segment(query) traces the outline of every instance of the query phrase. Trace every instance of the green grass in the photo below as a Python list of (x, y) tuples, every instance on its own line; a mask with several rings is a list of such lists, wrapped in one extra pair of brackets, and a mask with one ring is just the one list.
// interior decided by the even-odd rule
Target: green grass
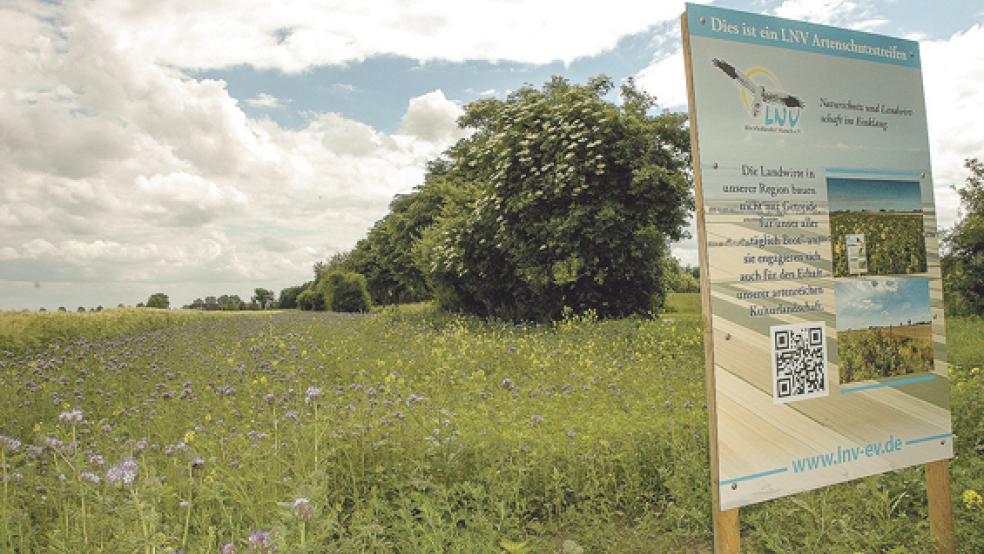
[(671, 293), (667, 295), (665, 310), (667, 314), (673, 317), (690, 317), (701, 318), (701, 312), (702, 308), (700, 294), (698, 293)]
[[(439, 313), (425, 304), (364, 316), (287, 312), (268, 316), (191, 317), (164, 328), (113, 335), (109, 338), (63, 341), (55, 348), (0, 359), (0, 390), (16, 392), (0, 398), (0, 434), (23, 441), (15, 453), (1, 447), (4, 489), (0, 519), (0, 551), (105, 552), (169, 551), (214, 552), (229, 541), (244, 553), (252, 530), (270, 530), (280, 552), (587, 552), (707, 552), (711, 541), (702, 335), (695, 296), (670, 298), (683, 308), (661, 320), (576, 318), (550, 326), (491, 323)], [(930, 549), (922, 471), (913, 468), (742, 509), (743, 541), (747, 552), (924, 552)], [(984, 438), (980, 415), (984, 381), (980, 371), (982, 320), (950, 319), (954, 419), (959, 455), (951, 467), (960, 552), (984, 550), (984, 508), (962, 504), (964, 490), (984, 491), (984, 463), (973, 447)], [(131, 456), (140, 468), (131, 488), (106, 482), (107, 467)], [(315, 515), (307, 521), (290, 509), (296, 497), (309, 498)], [(60, 412), (81, 408), (86, 420), (77, 426), (59, 421)], [(104, 478), (98, 485), (78, 479), (85, 470)], [(27, 451), (30, 444), (47, 445), (41, 453)], [(308, 387), (319, 387), (321, 396), (307, 396)]]
[(54, 342), (66, 342), (79, 339), (92, 340), (160, 329), (204, 317), (221, 317), (229, 314), (220, 312), (204, 312), (188, 310), (164, 310), (144, 308), (121, 308), (92, 312), (24, 312), (0, 311), (0, 352), (7, 351), (18, 353), (49, 346)]

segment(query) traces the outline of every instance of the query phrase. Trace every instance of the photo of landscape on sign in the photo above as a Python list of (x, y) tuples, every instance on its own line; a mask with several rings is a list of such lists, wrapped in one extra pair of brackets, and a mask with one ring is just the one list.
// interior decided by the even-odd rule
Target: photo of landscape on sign
[(932, 319), (928, 281), (924, 279), (864, 279), (837, 283), (835, 295), (837, 300), (837, 340), (840, 365), (840, 380), (842, 385), (862, 380), (879, 379), (918, 372), (930, 372), (933, 368)]
[[(927, 269), (926, 249), (920, 184), (916, 181), (902, 181), (867, 179), (828, 178), (827, 182), (834, 261), (834, 277), (842, 277), (861, 272), (871, 275), (884, 275), (922, 273)], [(866, 249), (864, 265), (851, 272), (850, 264), (852, 234), (855, 241), (859, 236)]]

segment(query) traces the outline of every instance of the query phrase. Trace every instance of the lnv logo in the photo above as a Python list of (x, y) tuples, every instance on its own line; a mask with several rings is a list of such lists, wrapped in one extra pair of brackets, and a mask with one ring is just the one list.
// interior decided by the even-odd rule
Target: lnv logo
[(730, 64), (716, 57), (711, 63), (736, 82), (742, 102), (750, 115), (756, 119), (761, 118), (762, 124), (767, 127), (796, 128), (800, 120), (800, 110), (806, 106), (799, 98), (784, 92), (781, 83), (768, 69), (757, 67), (743, 73)]

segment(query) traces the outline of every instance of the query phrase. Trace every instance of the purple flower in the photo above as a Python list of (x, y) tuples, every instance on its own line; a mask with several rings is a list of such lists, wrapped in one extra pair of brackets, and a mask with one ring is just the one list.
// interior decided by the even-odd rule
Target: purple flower
[(531, 424), (535, 426), (540, 424), (544, 422), (545, 418), (541, 415), (533, 415), (530, 420)]
[(90, 471), (83, 471), (79, 476), (79, 480), (83, 481), (98, 485), (102, 479), (98, 475)]
[(13, 453), (20, 449), (21, 441), (17, 439), (3, 435), (0, 435), (0, 448), (4, 448)]
[(313, 509), (308, 499), (303, 497), (299, 497), (294, 500), (291, 509), (294, 514), (299, 518), (305, 521), (309, 520), (313, 514)]
[(205, 461), (200, 457), (196, 457), (192, 460), (191, 465), (193, 469), (198, 469), (202, 468), (205, 464)]
[(183, 500), (179, 501), (179, 508), (183, 509), (187, 509), (190, 505), (190, 503), (186, 500)]
[(89, 464), (96, 467), (100, 467), (104, 465), (105, 461), (102, 455), (98, 454), (91, 454), (88, 458)]
[(67, 411), (61, 412), (58, 417), (60, 421), (66, 424), (70, 425), (74, 425), (82, 422), (84, 417), (82, 411), (78, 409), (74, 409)]
[(231, 543), (226, 543), (221, 546), (220, 550), (220, 554), (235, 554), (236, 550), (235, 545)]
[(136, 478), (138, 470), (138, 463), (130, 457), (121, 461), (107, 470), (106, 479), (113, 484), (117, 484), (121, 483), (125, 486), (131, 485)]
[(322, 391), (317, 387), (311, 386), (306, 389), (305, 396), (305, 403), (310, 403), (318, 398), (322, 395)]
[(267, 530), (261, 530), (257, 529), (257, 530), (252, 531), (248, 539), (251, 546), (260, 552), (268, 552), (273, 551), (274, 547), (272, 541), (271, 532)]

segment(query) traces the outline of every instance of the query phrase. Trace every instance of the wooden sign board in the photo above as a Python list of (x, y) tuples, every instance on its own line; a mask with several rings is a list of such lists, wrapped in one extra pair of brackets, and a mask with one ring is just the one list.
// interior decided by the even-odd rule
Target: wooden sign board
[(689, 93), (705, 324), (715, 514), (786, 495), (953, 456), (938, 240), (918, 43), (906, 40), (688, 3), (682, 22)]

